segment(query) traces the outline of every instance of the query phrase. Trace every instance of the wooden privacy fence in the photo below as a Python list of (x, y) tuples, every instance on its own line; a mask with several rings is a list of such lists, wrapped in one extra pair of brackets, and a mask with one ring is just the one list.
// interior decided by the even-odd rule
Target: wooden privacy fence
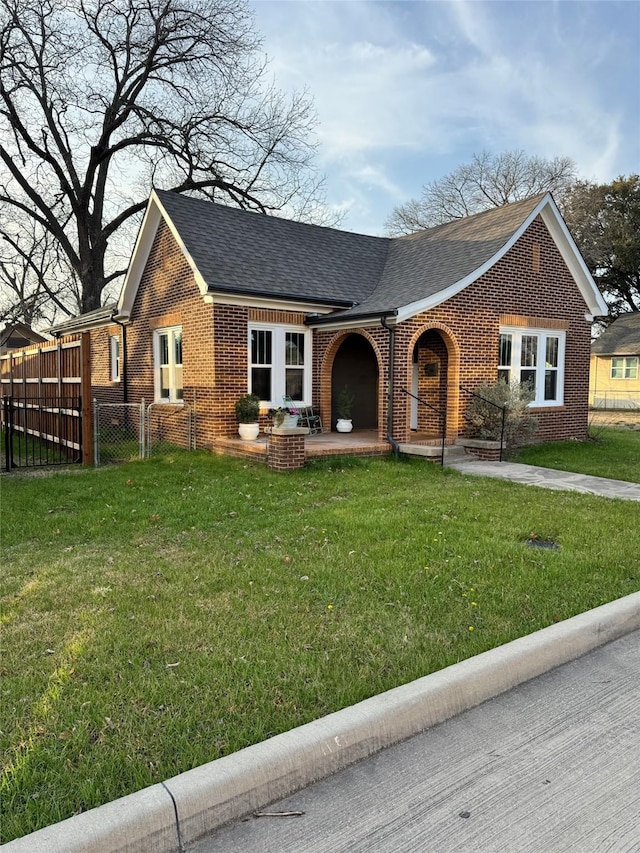
[(11, 424), (4, 423), (5, 430), (9, 427), (24, 437), (35, 437), (46, 445), (68, 450), (70, 461), (75, 457), (85, 464), (92, 464), (91, 348), (89, 332), (78, 336), (66, 337), (0, 355), (0, 395), (11, 402), (12, 411), (20, 416), (13, 416)]

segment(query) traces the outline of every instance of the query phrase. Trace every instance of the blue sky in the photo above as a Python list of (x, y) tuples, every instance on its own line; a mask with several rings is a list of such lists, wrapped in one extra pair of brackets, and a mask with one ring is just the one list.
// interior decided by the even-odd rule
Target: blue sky
[(518, 148), (542, 157), (569, 156), (575, 160), (581, 177), (601, 182), (640, 171), (640, 4), (637, 0), (590, 2), (583, 0), (499, 0), (422, 0), (250, 0), (277, 85), (284, 90), (307, 88), (318, 112), (319, 164), (327, 178), (328, 204), (344, 213), (342, 228), (369, 234), (383, 234), (384, 221), (396, 205), (419, 195), (424, 183), (442, 177), (484, 149), (494, 153)]

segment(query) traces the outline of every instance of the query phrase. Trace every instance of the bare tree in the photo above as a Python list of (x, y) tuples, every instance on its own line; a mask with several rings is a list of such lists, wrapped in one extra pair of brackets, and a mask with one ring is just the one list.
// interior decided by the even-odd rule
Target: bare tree
[(493, 155), (485, 151), (474, 155), (470, 163), (462, 165), (445, 177), (431, 182), (424, 186), (420, 197), (395, 208), (385, 224), (387, 233), (393, 236), (409, 233), (438, 225), (544, 192), (551, 191), (557, 203), (561, 206), (567, 191), (576, 178), (576, 168), (572, 159), (556, 157), (551, 160), (527, 155), (521, 149)]
[(71, 306), (78, 305), (77, 280), (56, 240), (33, 219), (4, 205), (0, 207), (0, 322), (22, 322), (28, 326), (39, 325), (50, 325), (54, 320), (72, 314)]
[(0, 232), (0, 321), (7, 322), (19, 321), (30, 327), (34, 325), (50, 325), (59, 316), (69, 316), (72, 312), (67, 306), (73, 303), (73, 276), (65, 272), (65, 261), (59, 257), (58, 248), (50, 234), (42, 230), (38, 237), (33, 232)]
[(151, 186), (201, 194), (211, 199), (264, 212), (289, 206), (301, 219), (313, 214), (323, 187), (313, 168), (315, 146), (310, 135), (316, 120), (306, 92), (287, 98), (270, 82), (251, 14), (244, 0), (21, 0), (0, 0), (0, 199), (5, 223), (30, 221), (55, 242), (77, 280), (80, 310), (99, 308), (104, 289), (122, 276), (130, 246), (114, 251), (124, 230), (143, 209)]

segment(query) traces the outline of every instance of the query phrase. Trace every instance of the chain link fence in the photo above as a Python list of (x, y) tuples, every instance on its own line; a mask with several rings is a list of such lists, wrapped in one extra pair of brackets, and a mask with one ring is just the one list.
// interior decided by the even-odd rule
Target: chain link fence
[(195, 433), (194, 412), (191, 406), (186, 403), (180, 406), (173, 406), (160, 403), (156, 403), (148, 406), (146, 410), (146, 456), (152, 456), (163, 455), (179, 449), (195, 449)]
[(173, 406), (164, 404), (151, 404), (146, 407), (144, 399), (139, 403), (105, 403), (94, 399), (94, 465), (99, 466), (106, 464), (166, 454), (179, 449), (195, 449), (195, 411), (190, 405)]
[(94, 464), (98, 466), (110, 463), (127, 461), (144, 457), (145, 448), (144, 427), (144, 404), (105, 403), (94, 400)]

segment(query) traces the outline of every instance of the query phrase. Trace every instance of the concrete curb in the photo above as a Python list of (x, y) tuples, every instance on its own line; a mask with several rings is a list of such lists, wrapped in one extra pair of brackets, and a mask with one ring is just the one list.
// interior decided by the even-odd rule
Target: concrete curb
[(640, 629), (640, 591), (574, 617), (327, 716), (133, 794), (1, 846), (3, 853), (175, 853), (180, 850), (176, 812), (179, 817), (180, 840), (183, 845), (194, 841), (222, 825), (261, 808), (386, 747), (403, 740), (632, 631)]

